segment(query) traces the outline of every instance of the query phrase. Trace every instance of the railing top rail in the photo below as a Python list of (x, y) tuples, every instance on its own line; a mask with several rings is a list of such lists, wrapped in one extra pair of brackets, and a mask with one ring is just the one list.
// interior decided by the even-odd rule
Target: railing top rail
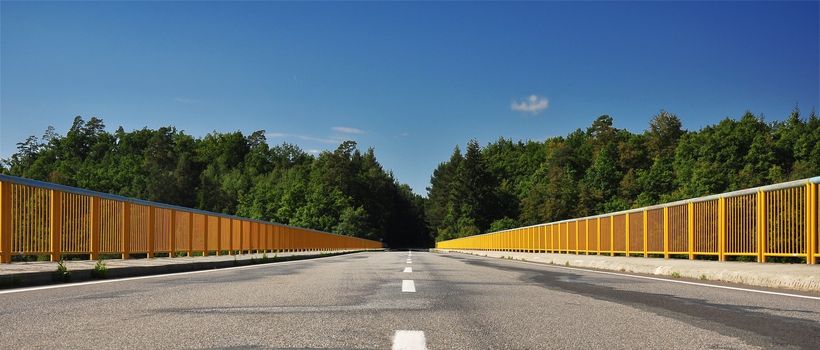
[(153, 206), (158, 208), (178, 210), (198, 214), (255, 222), (263, 224), (270, 224), (282, 227), (304, 230), (319, 233), (358, 239), (367, 240), (362, 238), (325, 232), (313, 229), (299, 227), (256, 219), (242, 217), (234, 215), (213, 212), (197, 209), (150, 201), (113, 194), (95, 191), (64, 185), (8, 175), (0, 174), (0, 181), (30, 186), (52, 190), (56, 190), (80, 195), (93, 196), (105, 199), (131, 203), (141, 205)]
[(702, 202), (722, 198), (734, 197), (744, 195), (790, 188), (808, 184), (820, 184), (820, 176), (813, 177), (752, 188), (739, 190), (717, 194), (676, 201), (649, 206), (596, 215), (557, 221), (526, 226), (491, 232), (466, 237), (456, 238), (457, 239), (467, 238), (506, 232), (522, 229), (526, 229), (583, 220), (600, 218), (639, 212), (646, 210), (660, 209), (666, 207), (670, 207), (684, 204)]

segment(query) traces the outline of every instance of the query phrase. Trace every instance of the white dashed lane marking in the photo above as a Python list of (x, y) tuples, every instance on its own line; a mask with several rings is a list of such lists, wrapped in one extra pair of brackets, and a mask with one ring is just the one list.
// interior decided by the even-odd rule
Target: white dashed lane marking
[(416, 292), (415, 286), (413, 280), (402, 280), (402, 292)]
[(397, 330), (393, 338), (392, 350), (427, 350), (425, 336), (423, 331)]

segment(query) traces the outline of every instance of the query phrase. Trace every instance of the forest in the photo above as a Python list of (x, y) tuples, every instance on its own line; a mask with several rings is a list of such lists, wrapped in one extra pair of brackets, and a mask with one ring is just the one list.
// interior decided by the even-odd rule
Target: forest
[(413, 193), (409, 186), (398, 183), (390, 172), (384, 170), (377, 160), (373, 148), (361, 153), (354, 141), (345, 141), (334, 150), (314, 156), (291, 144), (269, 146), (263, 129), (244, 136), (241, 132), (211, 133), (201, 138), (193, 137), (172, 127), (162, 127), (155, 130), (146, 128), (127, 132), (121, 127), (110, 134), (101, 119), (76, 117), (66, 135), (58, 135), (50, 127), (42, 137), (31, 136), (18, 144), (17, 152), (3, 162), (1, 171), (7, 174), (159, 202), (258, 219), (381, 241), (392, 247), (427, 246), (432, 244), (433, 238), (425, 223), (422, 197)]
[(820, 121), (813, 110), (806, 119), (796, 107), (783, 121), (767, 122), (748, 111), (738, 119), (727, 118), (696, 131), (683, 130), (680, 118), (663, 110), (650, 119), (648, 127), (642, 134), (616, 128), (612, 117), (601, 115), (587, 129), (578, 129), (567, 135), (539, 141), (517, 142), (503, 138), (482, 147), (475, 141), (468, 142), (464, 151), (457, 146), (449, 159), (434, 170), (425, 204), (428, 224), (438, 240), (443, 240), (528, 225), (610, 212), (820, 175)]
[(471, 139), (463, 150), (457, 145), (450, 156), (433, 171), (426, 197), (419, 196), (380, 165), (372, 148), (362, 152), (354, 141), (345, 141), (334, 150), (312, 155), (292, 144), (268, 145), (264, 129), (244, 136), (241, 132), (213, 132), (199, 139), (171, 127), (109, 132), (101, 119), (76, 117), (66, 135), (58, 135), (51, 126), (42, 137), (31, 136), (17, 144), (17, 151), (0, 163), (2, 173), (159, 202), (248, 217), (382, 241), (389, 247), (429, 247), (433, 242), (520, 226), (608, 212), (820, 175), (820, 121), (813, 110), (807, 118), (796, 108), (782, 121), (769, 122), (749, 112), (691, 132), (683, 129), (680, 118), (663, 110), (649, 120), (648, 128), (640, 134), (616, 127), (612, 117), (602, 114), (589, 127), (541, 141), (517, 141), (501, 138), (484, 146)]

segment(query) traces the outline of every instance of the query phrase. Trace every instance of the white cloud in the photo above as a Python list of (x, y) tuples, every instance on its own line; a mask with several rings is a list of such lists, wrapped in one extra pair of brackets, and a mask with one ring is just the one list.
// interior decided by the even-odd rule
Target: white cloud
[(348, 134), (362, 134), (366, 133), (363, 130), (355, 128), (349, 127), (339, 126), (335, 126), (337, 127), (332, 127), (332, 130), (336, 132)]
[(316, 155), (322, 152), (320, 151), (322, 150), (316, 149), (311, 149), (307, 150), (308, 153)]
[(511, 109), (515, 111), (527, 113), (536, 114), (548, 108), (549, 104), (549, 100), (547, 98), (535, 95), (531, 95), (524, 100), (519, 102), (515, 101), (511, 102)]

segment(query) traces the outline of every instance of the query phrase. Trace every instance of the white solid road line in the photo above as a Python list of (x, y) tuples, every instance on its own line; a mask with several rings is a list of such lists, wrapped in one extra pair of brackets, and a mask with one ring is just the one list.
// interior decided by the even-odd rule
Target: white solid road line
[(281, 262), (270, 264), (262, 264), (223, 268), (210, 269), (185, 272), (172, 273), (122, 278), (106, 280), (61, 284), (5, 290), (0, 290), (0, 295), (43, 290), (82, 286), (98, 284), (121, 282), (155, 278), (170, 277), (207, 273), (236, 270), (270, 267), (274, 265), (278, 266), (311, 261), (311, 260), (328, 259), (342, 256), (344, 255), (337, 255), (335, 256), (323, 257)]
[(815, 300), (820, 300), (820, 297), (769, 291), (727, 286), (717, 285), (702, 283), (686, 281), (673, 280), (665, 278), (661, 278), (620, 273), (580, 268), (576, 268), (563, 266), (540, 263), (516, 260), (516, 262), (540, 266), (587, 272), (594, 273), (627, 277), (659, 281), (699, 286), (731, 290), (751, 292), (765, 294), (791, 297)]
[(402, 272), (408, 273), (412, 273), (412, 267), (405, 267), (404, 271)]
[(397, 330), (393, 338), (392, 350), (427, 350), (425, 336), (423, 331)]
[(412, 261), (411, 260), (407, 260), (406, 263), (408, 264), (412, 264)]
[(413, 280), (402, 280), (402, 292), (416, 292), (415, 286)]

